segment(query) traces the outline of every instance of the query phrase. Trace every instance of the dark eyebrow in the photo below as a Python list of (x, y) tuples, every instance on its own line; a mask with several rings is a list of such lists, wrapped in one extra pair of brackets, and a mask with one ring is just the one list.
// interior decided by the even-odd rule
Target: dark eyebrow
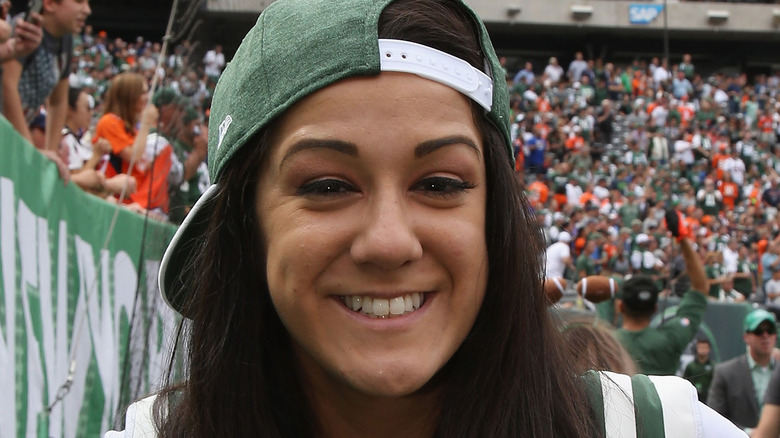
[(459, 136), (455, 136), (447, 137), (426, 141), (419, 144), (415, 149), (415, 157), (419, 158), (429, 154), (443, 147), (459, 144), (462, 144), (471, 148), (476, 152), (478, 156), (482, 156), (479, 148), (473, 140), (464, 136)]
[[(312, 139), (305, 139), (293, 144), (281, 160), (280, 166), (293, 155), (304, 150), (321, 148), (330, 149), (348, 155), (358, 157), (358, 147), (354, 143), (338, 140)], [(474, 141), (467, 137), (463, 136), (452, 136), (426, 141), (421, 143), (416, 146), (414, 153), (416, 158), (419, 158), (429, 154), (443, 147), (459, 144), (462, 144), (471, 148), (479, 155), (481, 155), (479, 148)]]
[(295, 143), (290, 149), (289, 149), (280, 162), (280, 168), (285, 161), (293, 155), (304, 150), (322, 148), (329, 149), (352, 156), (358, 156), (358, 147), (352, 143), (338, 140), (312, 139), (305, 139)]

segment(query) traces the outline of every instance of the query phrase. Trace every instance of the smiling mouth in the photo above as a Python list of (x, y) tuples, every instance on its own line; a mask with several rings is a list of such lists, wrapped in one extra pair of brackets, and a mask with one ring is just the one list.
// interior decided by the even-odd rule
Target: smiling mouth
[(351, 310), (365, 315), (372, 318), (389, 318), (406, 315), (417, 310), (424, 304), (425, 298), (425, 293), (412, 293), (388, 299), (382, 298), (374, 298), (367, 296), (349, 295), (351, 296), (339, 296), (346, 307)]

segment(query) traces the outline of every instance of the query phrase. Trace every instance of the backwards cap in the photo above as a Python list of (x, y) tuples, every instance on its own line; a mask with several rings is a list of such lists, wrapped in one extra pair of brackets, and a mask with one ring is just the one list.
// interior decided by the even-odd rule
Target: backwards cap
[(622, 293), (624, 304), (631, 310), (637, 312), (652, 312), (657, 302), (659, 291), (657, 286), (654, 281), (650, 277), (643, 275), (634, 275), (623, 283)]
[(210, 211), (203, 207), (216, 193), (225, 166), (235, 154), (271, 122), (297, 102), (316, 91), (345, 78), (357, 76), (376, 76), (382, 71), (403, 71), (443, 83), (463, 93), (483, 107), (486, 116), (502, 134), (511, 161), (512, 151), (509, 135), (509, 98), (503, 71), (483, 23), (473, 11), (460, 0), (453, 0), (472, 20), (477, 30), (485, 67), (483, 72), (474, 68), (464, 61), (429, 47), (405, 41), (378, 39), (379, 15), (393, 0), (277, 0), (265, 9), (254, 26), (245, 37), (232, 60), (223, 72), (215, 89), (209, 121), (209, 168), (211, 180), (215, 182), (199, 199), (173, 238), (162, 260), (159, 276), (160, 286), (164, 300), (180, 313), (188, 292), (183, 290), (186, 275), (192, 275), (184, 266), (194, 250), (194, 240), (204, 233)]

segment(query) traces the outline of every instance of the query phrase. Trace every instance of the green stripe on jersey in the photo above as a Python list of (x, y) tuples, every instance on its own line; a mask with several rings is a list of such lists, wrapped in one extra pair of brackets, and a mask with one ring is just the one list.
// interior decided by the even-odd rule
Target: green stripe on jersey
[(654, 385), (648, 377), (644, 375), (634, 375), (631, 379), (634, 402), (635, 417), (637, 420), (637, 438), (665, 438), (662, 403)]

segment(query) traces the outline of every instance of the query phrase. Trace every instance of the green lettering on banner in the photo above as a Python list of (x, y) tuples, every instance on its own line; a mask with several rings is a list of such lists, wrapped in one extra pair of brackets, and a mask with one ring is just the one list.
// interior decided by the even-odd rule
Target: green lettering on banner
[[(123, 419), (116, 413), (131, 401), (157, 388), (164, 372), (176, 321), (176, 315), (162, 303), (156, 282), (161, 255), (176, 229), (172, 227), (121, 209), (107, 248), (103, 247), (115, 209), (113, 205), (84, 192), (73, 184), (65, 187), (59, 179), (55, 166), (15, 132), (7, 121), (0, 116), (0, 437), (65, 437), (98, 436)], [(53, 401), (69, 373), (72, 357), (75, 364), (71, 389), (48, 415), (44, 408)]]

